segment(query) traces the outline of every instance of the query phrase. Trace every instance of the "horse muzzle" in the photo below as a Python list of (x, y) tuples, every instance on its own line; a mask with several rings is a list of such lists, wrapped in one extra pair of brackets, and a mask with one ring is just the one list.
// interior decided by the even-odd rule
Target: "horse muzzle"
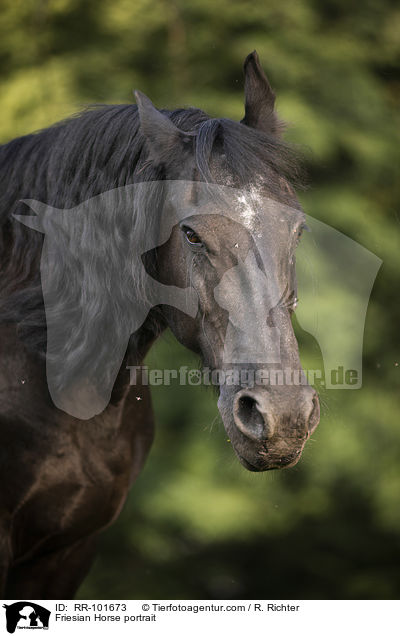
[(297, 463), (306, 442), (318, 425), (320, 414), (319, 402), (316, 391), (310, 386), (281, 387), (274, 389), (247, 388), (232, 392), (225, 388), (221, 389), (220, 398), (218, 404), (226, 430), (230, 437), (234, 449), (240, 461), (249, 471), (262, 471), (292, 466)]

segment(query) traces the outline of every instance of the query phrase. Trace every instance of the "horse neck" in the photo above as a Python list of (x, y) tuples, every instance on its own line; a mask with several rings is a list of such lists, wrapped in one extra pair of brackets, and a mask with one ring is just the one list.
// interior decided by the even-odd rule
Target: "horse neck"
[[(110, 403), (115, 405), (125, 398), (132, 387), (131, 382), (131, 378), (130, 367), (141, 367), (148, 352), (159, 336), (166, 329), (166, 323), (160, 311), (152, 310), (149, 314), (144, 323), (131, 337), (112, 392)], [(138, 374), (139, 380), (141, 374), (138, 368)]]

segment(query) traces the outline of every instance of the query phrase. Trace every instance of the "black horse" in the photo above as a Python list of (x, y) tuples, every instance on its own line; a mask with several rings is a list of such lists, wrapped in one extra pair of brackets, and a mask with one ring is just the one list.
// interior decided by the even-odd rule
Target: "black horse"
[[(198, 109), (158, 111), (144, 95), (137, 93), (137, 104), (97, 107), (38, 133), (19, 138), (0, 148), (2, 182), (0, 196), (0, 471), (0, 593), (9, 598), (71, 598), (91, 565), (95, 535), (118, 516), (130, 487), (143, 466), (153, 438), (153, 421), (149, 391), (138, 376), (135, 386), (131, 386), (129, 367), (139, 366), (158, 335), (168, 326), (180, 342), (200, 355), (209, 368), (224, 368), (224, 346), (233, 306), (251, 312), (251, 319), (263, 328), (274, 328), (279, 335), (280, 362), (273, 365), (275, 369), (301, 368), (290, 316), (296, 303), (294, 251), (304, 220), (294, 193), (298, 171), (292, 151), (281, 139), (281, 126), (274, 109), (275, 96), (254, 52), (245, 61), (245, 118), (239, 123), (224, 119), (213, 119)], [(103, 316), (99, 278), (121, 263), (121, 244), (129, 245), (129, 235), (136, 232), (144, 236), (156, 231), (162, 214), (171, 214), (185, 202), (173, 197), (158, 197), (124, 217), (124, 228), (113, 228), (113, 211), (106, 217), (108, 237), (96, 241), (90, 276), (78, 281), (72, 276), (59, 279), (60, 288), (67, 285), (79, 310), (80, 330), (73, 328), (62, 352), (77, 386), (84, 385), (88, 369), (84, 362), (88, 350), (104, 362), (113, 349), (114, 336), (121, 343), (131, 333), (112, 382), (110, 400), (104, 411), (78, 419), (70, 408), (56, 408), (46, 375), (47, 322), (40, 270), (43, 236), (16, 220), (30, 213), (23, 199), (45, 202), (49, 207), (68, 210), (109, 190), (152, 183), (188, 185), (182, 195), (198, 213), (173, 226), (167, 239), (142, 257), (148, 276), (114, 285), (112, 296), (128, 299), (123, 312), (115, 301), (112, 326)], [(219, 410), (239, 461), (249, 470), (258, 471), (294, 465), (320, 417), (316, 392), (306, 384), (251, 386), (230, 383), (219, 386)], [(249, 273), (266, 269), (256, 252), (253, 236), (255, 229), (272, 218), (272, 212), (258, 202), (249, 217), (245, 195), (241, 207), (222, 215), (217, 199), (203, 213), (196, 183), (209, 189), (213, 183), (252, 195), (254, 188), (267, 200), (286, 208), (286, 222), (269, 233), (269, 270), (256, 288)], [(125, 308), (142, 302), (150, 276), (164, 286), (186, 289), (189, 281), (196, 295), (197, 309), (192, 315), (164, 301), (150, 308), (141, 326), (132, 334)], [(280, 290), (281, 296), (268, 311), (262, 301), (269, 289), (259, 289), (262, 280)], [(236, 328), (234, 350), (254, 346), (243, 328)], [(235, 270), (246, 272), (237, 285), (229, 272)], [(78, 232), (83, 246), (92, 227)], [(68, 308), (64, 302), (64, 325), (68, 323)], [(241, 296), (244, 284), (247, 288), (246, 298)]]

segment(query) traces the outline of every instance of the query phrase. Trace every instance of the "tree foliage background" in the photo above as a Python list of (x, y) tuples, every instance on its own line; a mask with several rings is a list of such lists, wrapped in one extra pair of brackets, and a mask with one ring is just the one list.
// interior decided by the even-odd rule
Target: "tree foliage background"
[[(100, 538), (100, 556), (78, 595), (84, 598), (396, 598), (400, 592), (400, 519), (399, 332), (400, 129), (400, 5), (394, 0), (286, 0), (112, 0), (0, 0), (0, 141), (44, 127), (92, 103), (132, 102), (132, 88), (142, 89), (159, 107), (198, 106), (213, 115), (241, 119), (243, 110), (242, 60), (255, 48), (278, 95), (278, 113), (291, 124), (286, 137), (305, 147), (310, 188), (299, 196), (307, 212), (352, 237), (384, 260), (372, 294), (365, 328), (363, 389), (356, 391), (328, 391), (322, 395), (323, 413), (320, 425), (295, 469), (258, 475), (246, 473), (234, 457), (219, 420), (214, 395), (196, 387), (160, 387), (153, 391), (157, 425), (156, 441), (145, 468), (134, 487), (118, 522)], [(168, 335), (150, 353), (149, 364), (167, 366), (185, 364), (196, 368), (197, 361)], [(300, 336), (305, 356), (312, 355), (314, 344)]]

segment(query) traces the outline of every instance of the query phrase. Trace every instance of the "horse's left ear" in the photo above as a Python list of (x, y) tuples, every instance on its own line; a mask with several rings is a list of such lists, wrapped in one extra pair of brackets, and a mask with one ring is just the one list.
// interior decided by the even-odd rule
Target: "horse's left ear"
[(165, 115), (156, 109), (150, 99), (137, 89), (134, 93), (138, 107), (141, 130), (145, 137), (150, 151), (150, 158), (157, 162), (171, 161), (172, 155), (177, 152), (180, 153), (185, 149), (189, 148), (193, 139), (193, 134), (182, 131), (176, 127), (174, 123)]
[(275, 112), (275, 94), (261, 66), (257, 52), (253, 51), (247, 57), (244, 63), (245, 85), (245, 116), (241, 121), (241, 123), (253, 128), (258, 129), (270, 134), (279, 134), (282, 127)]

